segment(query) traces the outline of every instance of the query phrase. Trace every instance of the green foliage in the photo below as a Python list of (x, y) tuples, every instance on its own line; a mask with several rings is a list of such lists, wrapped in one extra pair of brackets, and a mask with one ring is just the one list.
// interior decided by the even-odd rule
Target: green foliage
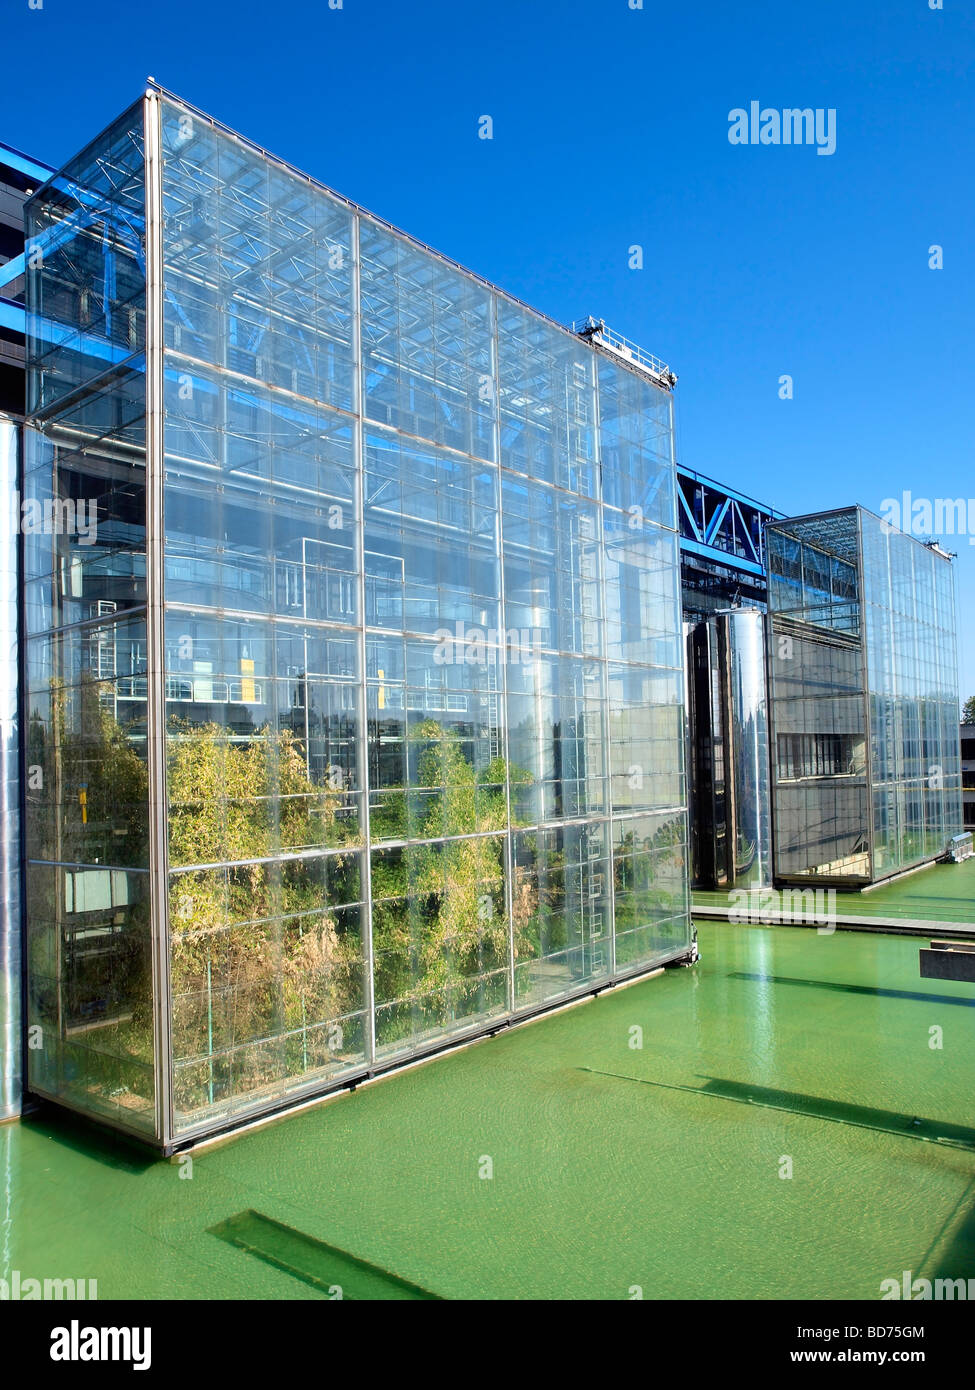
[[(503, 838), (484, 834), (506, 829), (505, 759), (496, 758), (478, 775), (464, 754), (461, 739), (431, 719), (412, 728), (409, 741), (418, 752), (418, 784), (433, 791), (416, 797), (406, 817), (412, 839), (429, 840), (466, 836), (476, 837), (392, 849), (376, 855), (372, 875), (377, 1000), (398, 1001), (425, 1026), (444, 1026), (454, 1017), (471, 1012), (486, 975), (503, 969), (507, 956), (507, 918), (504, 905)], [(399, 804), (387, 801), (379, 823), (373, 820), (374, 834), (387, 826)], [(513, 777), (521, 783), (531, 782), (530, 773), (513, 768)], [(398, 1021), (390, 1030), (394, 1037), (403, 1031)]]
[(50, 706), (47, 724), (33, 711), (28, 728), (28, 780), (27, 803), (28, 829), (34, 857), (78, 863), (110, 863), (119, 867), (147, 865), (148, 803), (148, 775), (146, 765), (131, 742), (132, 730), (117, 721), (110, 706), (111, 684), (87, 675), (69, 695), (63, 679), (50, 681)]
[(380, 793), (381, 800), (377, 800), (370, 808), (370, 828), (373, 839), (377, 842), (409, 838), (407, 799), (406, 790), (396, 789), (388, 789)]
[[(362, 944), (354, 909), (351, 926), (340, 920), (335, 907), (359, 900), (358, 855), (347, 853), (309, 859), (291, 857), (305, 848), (358, 848), (358, 827), (338, 817), (345, 793), (316, 785), (308, 775), (301, 746), (292, 731), (261, 729), (253, 739), (238, 743), (216, 724), (197, 727), (173, 720), (167, 745), (171, 869), (186, 867), (170, 881), (171, 970), (178, 1003), (173, 1024), (174, 1054), (181, 1060), (223, 1052), (217, 1063), (180, 1071), (181, 1103), (190, 1108), (210, 1098), (214, 1088), (240, 1091), (325, 1062), (352, 1042), (343, 1035), (326, 1036), (326, 1025), (362, 1006)], [(256, 1040), (301, 1032), (300, 1045), (269, 1046)]]
[(975, 694), (966, 700), (962, 709), (961, 722), (968, 724), (975, 724)]
[[(240, 742), (215, 724), (201, 728), (173, 722), (170, 727), (168, 772), (171, 870), (170, 903), (175, 1053), (183, 1064), (198, 1056), (200, 1064), (178, 1068), (180, 1104), (193, 1108), (228, 1088), (238, 1092), (333, 1061), (351, 1046), (347, 1036), (337, 1048), (324, 1038), (325, 1027), (363, 1008), (363, 968), (361, 935), (341, 919), (337, 904), (358, 902), (361, 888), (354, 879), (357, 854), (329, 855), (323, 880), (320, 860), (288, 857), (308, 845), (355, 850), (359, 837), (338, 816), (345, 794), (316, 786), (307, 775), (301, 746), (292, 733), (261, 730), (256, 739)], [(502, 985), (507, 954), (502, 835), (507, 823), (504, 759), (496, 758), (477, 776), (460, 739), (429, 719), (411, 729), (410, 747), (417, 769), (417, 789), (388, 788), (372, 814), (372, 837), (424, 841), (376, 853), (372, 873), (376, 1000), (397, 1003), (390, 1030), (397, 1038), (414, 1026), (439, 1026), (483, 1006), (483, 994)], [(529, 785), (531, 775), (516, 768), (513, 780)], [(256, 1040), (284, 1038), (280, 1047)]]
[[(138, 891), (146, 875), (133, 872), (126, 877), (127, 895), (119, 905), (88, 909), (83, 920), (88, 932), (67, 932), (65, 922), (78, 926), (79, 919), (66, 917), (67, 871), (37, 867), (30, 876), (28, 959), (32, 1015), (66, 1031), (60, 1055), (61, 1074), (52, 1083), (84, 1092), (93, 1102), (141, 1110), (152, 1097), (153, 1024), (147, 900)], [(144, 869), (148, 861), (148, 773), (131, 737), (139, 731), (118, 722), (113, 712), (113, 685), (85, 673), (76, 687), (68, 687), (62, 679), (51, 679), (46, 717), (32, 707), (27, 734), (26, 829), (33, 859), (71, 865), (109, 865), (117, 869)], [(96, 932), (111, 925), (108, 953)]]
[[(173, 718), (167, 728), (172, 1022), (177, 1106), (187, 1111), (316, 1069), (354, 1062), (362, 1055), (365, 966), (360, 916), (362, 840), (345, 792), (314, 782), (297, 735), (264, 727), (245, 738), (214, 723), (199, 727)], [(503, 887), (509, 789), (530, 788), (532, 774), (498, 756), (476, 771), (460, 735), (426, 719), (410, 729), (407, 753), (415, 773), (409, 786), (384, 789), (376, 798), (371, 825), (373, 842), (407, 841), (374, 850), (371, 876), (375, 992), (380, 1045), (503, 1006), (506, 994), (509, 927)], [(146, 769), (100, 686), (93, 682), (81, 690), (72, 730), (66, 728), (63, 691), (53, 689), (51, 724), (31, 721), (29, 747), (47, 775), (58, 771), (66, 806), (63, 833), (109, 833), (117, 850), (145, 864)], [(524, 834), (512, 885), (515, 958), (522, 963), (553, 955), (567, 946), (566, 897), (578, 892), (556, 838), (531, 832)], [(656, 886), (653, 850), (677, 844), (681, 826), (675, 821), (638, 846), (631, 832), (613, 857), (620, 925), (660, 916), (670, 895)], [(141, 1054), (152, 1055), (148, 959), (141, 957), (131, 987)], [(76, 788), (83, 776), (89, 825), (81, 827)]]
[(172, 718), (167, 742), (170, 866), (257, 859), (284, 851), (313, 847), (337, 847), (359, 843), (358, 829), (336, 817), (345, 793), (313, 784), (307, 773), (302, 749), (293, 731), (260, 729), (254, 738), (238, 743), (216, 724), (197, 726)]

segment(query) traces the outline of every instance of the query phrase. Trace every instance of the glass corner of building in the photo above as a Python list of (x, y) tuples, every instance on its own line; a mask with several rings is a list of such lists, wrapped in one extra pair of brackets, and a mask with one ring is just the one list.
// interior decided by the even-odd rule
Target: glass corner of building
[(38, 776), (26, 803), (30, 1021), (46, 1042), (31, 1058), (30, 1088), (167, 1149), (682, 957), (691, 949), (672, 419), (666, 392), (169, 97), (150, 93), (75, 159), (32, 204), (35, 234), (49, 249), (29, 276), (31, 425), (24, 494), (71, 517), (71, 529), (27, 539), (27, 749)]

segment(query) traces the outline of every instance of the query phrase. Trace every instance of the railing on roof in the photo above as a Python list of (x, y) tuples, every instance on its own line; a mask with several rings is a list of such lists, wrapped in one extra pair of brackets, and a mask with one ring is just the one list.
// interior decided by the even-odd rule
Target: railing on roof
[(586, 340), (607, 348), (637, 366), (650, 373), (664, 385), (672, 390), (678, 378), (666, 363), (607, 326), (604, 321), (590, 316), (572, 323), (572, 331)]

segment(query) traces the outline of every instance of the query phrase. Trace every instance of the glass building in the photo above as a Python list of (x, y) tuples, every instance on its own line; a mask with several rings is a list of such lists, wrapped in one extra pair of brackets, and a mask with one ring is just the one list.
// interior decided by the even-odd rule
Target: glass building
[(563, 329), (163, 93), (151, 91), (28, 202), (28, 401), (23, 496), (38, 528), (25, 527), (27, 960), (30, 1089), (168, 1147), (691, 953), (687, 878), (683, 684), (672, 400), (667, 384)]
[(882, 879), (941, 855), (962, 823), (954, 575), (948, 555), (903, 533), (860, 507), (770, 523), (767, 528), (770, 632), (769, 658), (773, 784), (775, 872), (782, 879), (862, 883)]

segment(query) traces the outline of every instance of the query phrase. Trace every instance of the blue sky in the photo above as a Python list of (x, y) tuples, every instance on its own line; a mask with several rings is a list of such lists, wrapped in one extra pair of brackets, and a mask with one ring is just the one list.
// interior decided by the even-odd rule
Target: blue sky
[[(678, 373), (678, 442), (680, 461), (793, 513), (858, 501), (878, 512), (887, 496), (975, 497), (971, 335), (975, 306), (971, 232), (975, 210), (975, 17), (961, 0), (932, 12), (928, 0), (704, 3), (629, 9), (630, 0), (347, 0), (335, 11), (324, 0), (205, 0), (160, 8), (97, 0), (46, 0), (39, 11), (17, 0), (3, 17), (4, 51), (32, 58), (6, 64), (0, 102), (0, 138), (51, 163), (61, 163), (138, 94), (148, 75), (325, 182), (563, 322), (593, 313), (669, 362)], [(766, 108), (836, 108), (836, 152), (820, 157), (813, 146), (734, 146), (728, 142), (729, 112), (757, 100)], [(970, 614), (975, 593), (975, 545), (953, 536), (961, 613)], [(969, 617), (962, 620), (962, 694), (975, 693), (975, 640)], [(478, 117), (493, 116), (494, 140), (478, 140)], [(944, 269), (928, 269), (928, 247), (943, 246)], [(644, 270), (628, 269), (630, 246), (644, 247)], [(794, 379), (794, 400), (778, 398), (783, 373)]]

